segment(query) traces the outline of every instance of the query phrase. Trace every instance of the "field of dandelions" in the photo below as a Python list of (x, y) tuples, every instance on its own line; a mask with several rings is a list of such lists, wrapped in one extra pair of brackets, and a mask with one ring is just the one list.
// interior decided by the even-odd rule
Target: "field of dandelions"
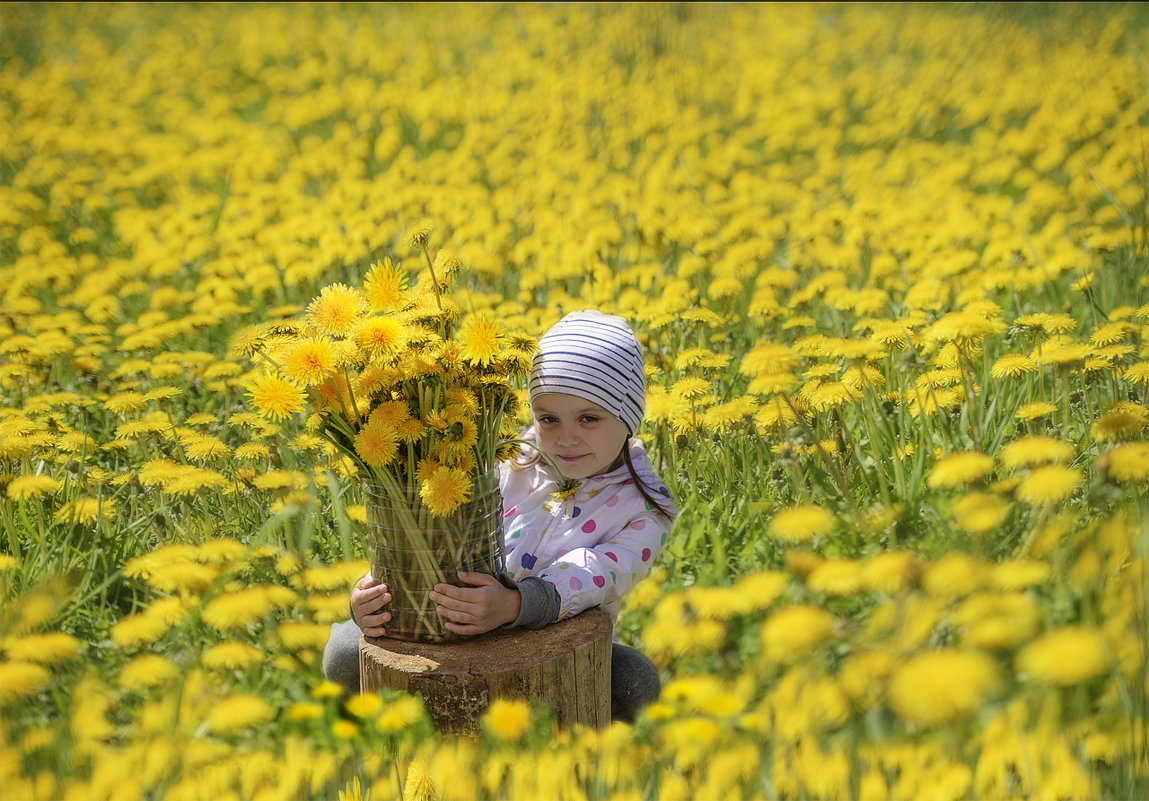
[[(60, 5), (0, 7), (0, 793), (6, 799), (773, 799), (1145, 798), (1149, 793), (1149, 240), (1149, 13), (1146, 6), (586, 5), (501, 6)], [(663, 696), (632, 726), (554, 732), (546, 709), (496, 702), (474, 739), (437, 737), (418, 699), (389, 693), (340, 699), (319, 664), (329, 624), (348, 617), (348, 587), (365, 571), (363, 498), (352, 468), (310, 430), (305, 412), (275, 422), (257, 414), (247, 388), (259, 373), (235, 332), (302, 313), (325, 285), (356, 285), (384, 258), (414, 273), (422, 264), (403, 234), (423, 219), (464, 265), (454, 290), (463, 307), (537, 336), (564, 312), (592, 305), (628, 318), (644, 342), (650, 379), (643, 436), (682, 510), (653, 574), (627, 598), (617, 632), (663, 670)]]

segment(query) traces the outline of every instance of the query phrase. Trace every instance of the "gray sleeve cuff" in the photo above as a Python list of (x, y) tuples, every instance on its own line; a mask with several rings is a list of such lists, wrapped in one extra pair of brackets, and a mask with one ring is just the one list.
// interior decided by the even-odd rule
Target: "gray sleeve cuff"
[(507, 628), (539, 629), (557, 620), (560, 607), (560, 599), (557, 589), (547, 581), (536, 577), (529, 577), (514, 584), (521, 594), (521, 607), (519, 616), (514, 622), (507, 624)]

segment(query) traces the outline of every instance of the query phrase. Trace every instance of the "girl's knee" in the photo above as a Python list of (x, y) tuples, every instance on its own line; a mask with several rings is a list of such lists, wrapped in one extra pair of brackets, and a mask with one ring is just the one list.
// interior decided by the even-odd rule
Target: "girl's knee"
[(358, 694), (360, 687), (359, 642), (361, 633), (359, 627), (351, 620), (332, 625), (328, 641), (324, 648), (323, 667), (325, 678), (342, 686), (348, 694)]
[(611, 692), (612, 719), (633, 722), (642, 708), (658, 699), (661, 689), (661, 682), (658, 670), (646, 656), (636, 650), (616, 643), (612, 648), (611, 671), (612, 669)]

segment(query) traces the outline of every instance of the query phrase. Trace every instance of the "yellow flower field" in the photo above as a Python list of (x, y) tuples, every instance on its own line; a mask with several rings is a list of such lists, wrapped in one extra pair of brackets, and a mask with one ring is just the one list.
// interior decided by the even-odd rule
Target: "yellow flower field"
[[(631, 799), (1134, 798), (1149, 796), (1149, 16), (1146, 5), (704, 4), (364, 5), (7, 4), (0, 8), (0, 779), (5, 799)], [(347, 619), (349, 586), (365, 572), (365, 512), (357, 467), (321, 438), (304, 410), (303, 386), (338, 358), (314, 338), (285, 351), (281, 376), (252, 360), (257, 329), (296, 336), (299, 318), (330, 334), (357, 302), (383, 307), (425, 266), (423, 246), (450, 255), (467, 359), (490, 362), (495, 329), (538, 335), (567, 311), (592, 306), (627, 317), (644, 343), (649, 382), (643, 437), (682, 511), (652, 574), (627, 598), (617, 632), (663, 670), (663, 695), (634, 726), (554, 731), (548, 709), (500, 701), (474, 739), (439, 738), (418, 699), (390, 693), (341, 699), (319, 664), (330, 623)], [(385, 353), (402, 333), (379, 323), (356, 344)], [(385, 462), (395, 439), (365, 436), (359, 455)]]

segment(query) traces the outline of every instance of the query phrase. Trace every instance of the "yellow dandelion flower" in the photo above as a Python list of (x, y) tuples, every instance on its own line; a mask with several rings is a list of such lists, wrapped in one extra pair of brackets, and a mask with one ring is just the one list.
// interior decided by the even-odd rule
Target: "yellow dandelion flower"
[(247, 388), (252, 402), (262, 415), (271, 420), (276, 421), (287, 418), (304, 408), (305, 398), (303, 391), (293, 384), (277, 376), (270, 374), (263, 374), (252, 381)]
[(842, 383), (851, 390), (861, 393), (868, 387), (880, 388), (884, 386), (885, 380), (881, 373), (876, 369), (868, 365), (850, 367), (842, 374)]
[(114, 644), (124, 647), (129, 647), (152, 643), (160, 639), (172, 626), (161, 617), (146, 612), (126, 616), (113, 625), (110, 631), (110, 638)]
[(773, 612), (761, 626), (760, 635), (765, 657), (772, 662), (784, 662), (791, 659), (807, 657), (812, 649), (832, 636), (836, 625), (833, 615), (817, 606), (803, 604)]
[(924, 571), (922, 585), (928, 594), (940, 597), (948, 597), (966, 595), (978, 589), (986, 578), (984, 565), (972, 556), (961, 552), (953, 551), (927, 565)]
[(505, 336), (502, 328), (495, 319), (485, 314), (476, 314), (468, 317), (458, 331), (457, 339), (461, 347), (462, 356), (470, 363), (486, 368), (501, 350)]
[(756, 425), (766, 429), (786, 428), (796, 423), (798, 418), (790, 404), (781, 398), (773, 397), (764, 402), (760, 409), (754, 414), (754, 421)]
[(69, 502), (59, 509), (53, 518), (58, 522), (67, 522), (78, 523), (82, 525), (92, 525), (99, 521), (108, 521), (114, 518), (117, 507), (116, 499), (104, 499), (88, 497), (80, 497)]
[(1033, 401), (1023, 405), (1017, 410), (1016, 415), (1017, 419), (1026, 422), (1047, 416), (1057, 411), (1057, 406), (1051, 403), (1044, 401)]
[(400, 321), (392, 317), (373, 317), (361, 322), (355, 334), (355, 339), (358, 345), (373, 357), (385, 357), (394, 355), (401, 351), (405, 344), (406, 328)]
[(352, 715), (361, 719), (376, 715), (381, 709), (383, 705), (382, 699), (376, 694), (373, 693), (369, 694), (357, 694), (348, 699), (345, 704), (347, 711)]
[(358, 560), (338, 561), (328, 566), (312, 566), (305, 569), (302, 574), (302, 579), (306, 588), (311, 591), (343, 591), (367, 572), (369, 565), (367, 560)]
[(1149, 409), (1133, 404), (1127, 404), (1122, 407), (1110, 410), (1092, 424), (1090, 433), (1094, 440), (1100, 442), (1107, 442), (1132, 439), (1138, 435), (1145, 426), (1149, 424)]
[(233, 454), (236, 459), (243, 461), (258, 461), (269, 460), (271, 457), (269, 448), (266, 444), (251, 442), (247, 442), (237, 447)]
[(295, 593), (284, 587), (276, 585), (261, 585), (219, 594), (210, 600), (203, 609), (202, 618), (210, 626), (218, 630), (227, 630), (245, 627), (261, 621), (277, 609), (285, 607), (295, 600)]
[(1128, 334), (1136, 330), (1134, 325), (1126, 321), (1115, 321), (1098, 325), (1090, 335), (1090, 342), (1096, 346), (1102, 346), (1111, 345), (1125, 340)]
[(1062, 338), (1048, 340), (1039, 352), (1035, 351), (1033, 356), (1040, 364), (1055, 365), (1071, 365), (1077, 362), (1082, 362), (1095, 353), (1095, 349), (1088, 344), (1075, 342)]
[(984, 534), (994, 529), (1002, 523), (1008, 515), (1010, 507), (1007, 501), (995, 494), (983, 492), (971, 492), (966, 494), (954, 504), (953, 511), (956, 520), (961, 528), (972, 534)]
[(52, 494), (60, 490), (63, 482), (46, 475), (27, 475), (15, 477), (8, 486), (7, 494), (10, 499), (21, 501), (26, 500), (34, 500), (46, 494)]
[(406, 245), (412, 249), (420, 249), (425, 248), (435, 227), (434, 224), (430, 219), (424, 218), (412, 225), (407, 231), (404, 236), (404, 241)]
[(445, 517), (451, 514), (463, 503), (469, 500), (472, 482), (469, 476), (462, 471), (444, 466), (439, 466), (421, 483), (420, 496), (424, 504), (434, 516)]
[(1025, 437), (1010, 442), (1001, 449), (999, 455), (1003, 464), (1012, 469), (1035, 466), (1049, 462), (1063, 463), (1071, 461), (1077, 455), (1071, 444), (1051, 437), (1042, 435)]
[(853, 704), (862, 708), (870, 708), (877, 702), (881, 688), (898, 662), (893, 653), (881, 650), (855, 652), (846, 658), (838, 675), (838, 680), (842, 690)]
[(168, 386), (161, 386), (144, 393), (145, 400), (151, 400), (164, 401), (176, 396), (182, 394), (182, 390), (176, 387)]
[(274, 715), (274, 710), (268, 702), (256, 695), (245, 693), (239, 693), (227, 697), (211, 707), (207, 715), (207, 726), (209, 731), (216, 734), (225, 735), (237, 733), (243, 730), (259, 726), (271, 720)]
[(827, 509), (811, 504), (791, 506), (776, 513), (769, 523), (769, 531), (774, 537), (785, 542), (804, 542), (819, 536), (826, 536), (836, 527), (836, 518)]
[(1149, 386), (1149, 361), (1142, 361), (1128, 367), (1125, 371), (1122, 376), (1125, 380)]
[(103, 405), (105, 409), (118, 414), (127, 414), (133, 412), (140, 411), (147, 408), (147, 398), (142, 394), (138, 392), (125, 392), (114, 396), (105, 401)]
[(1016, 490), (1017, 497), (1026, 503), (1034, 506), (1057, 503), (1068, 498), (1083, 479), (1081, 471), (1060, 465), (1048, 465), (1034, 470), (1020, 482)]
[(747, 613), (764, 610), (774, 603), (782, 594), (788, 584), (789, 580), (785, 573), (778, 571), (765, 570), (749, 574), (738, 580), (732, 587), (735, 596), (741, 599), (741, 604)]
[(931, 470), (926, 483), (931, 488), (954, 488), (980, 480), (993, 470), (995, 463), (993, 458), (983, 453), (975, 451), (966, 451), (952, 454), (937, 462)]
[(309, 721), (318, 719), (323, 717), (325, 709), (323, 705), (315, 702), (296, 702), (289, 707), (286, 714), (287, 719), (293, 721)]
[(27, 697), (46, 687), (51, 679), (48, 669), (41, 665), (29, 662), (19, 661), (0, 661), (0, 705)]
[[(276, 630), (278, 636), (286, 648), (292, 651), (299, 651), (309, 648), (323, 648), (329, 639), (330, 631), (330, 625), (303, 621), (290, 621), (279, 624)], [(340, 687), (336, 685), (337, 691), (341, 692)]]
[(1149, 478), (1149, 442), (1138, 442), (1117, 447), (1104, 454), (1104, 468), (1108, 476), (1117, 482), (1138, 481), (1144, 481)]
[(990, 585), (998, 589), (1010, 591), (1015, 591), (1043, 584), (1052, 576), (1052, 567), (1047, 563), (1034, 560), (1016, 559), (999, 563), (990, 567), (989, 578)]
[(1035, 372), (1039, 367), (1028, 355), (1012, 353), (999, 357), (994, 363), (991, 369), (991, 376), (996, 379), (1008, 377), (1015, 378), (1030, 372)]
[(180, 675), (180, 668), (169, 660), (157, 654), (143, 654), (135, 657), (123, 666), (119, 674), (118, 679), (120, 686), (131, 689), (144, 689), (159, 686), (172, 681)]
[(679, 398), (689, 400), (698, 399), (704, 397), (711, 391), (712, 387), (710, 382), (698, 377), (686, 377), (676, 381), (670, 389), (670, 394)]
[(530, 725), (532, 716), (529, 704), (523, 700), (498, 698), (492, 701), (483, 719), (483, 725), (495, 739), (503, 741), (517, 741), (525, 734)]
[(84, 645), (81, 641), (64, 632), (49, 632), (45, 633), (6, 638), (0, 644), (8, 660), (31, 662), (47, 665), (53, 665), (65, 663), (77, 657)]
[(354, 324), (367, 308), (367, 303), (360, 291), (339, 283), (323, 287), (319, 296), (308, 305), (306, 316), (310, 325), (319, 332), (331, 336), (344, 336), (351, 330)]
[(922, 566), (916, 555), (906, 551), (885, 551), (874, 556), (862, 566), (861, 577), (863, 586), (872, 591), (887, 594), (895, 594), (914, 586), (921, 576)]
[(291, 381), (304, 385), (318, 384), (331, 376), (337, 366), (335, 351), (330, 341), (317, 338), (305, 338), (290, 346), (283, 358), (282, 371), (285, 377)]
[(407, 277), (405, 272), (394, 266), (389, 257), (372, 266), (365, 279), (364, 290), (370, 309), (379, 312), (387, 312), (401, 307), (407, 300)]
[(1112, 660), (1101, 633), (1097, 628), (1089, 626), (1066, 626), (1044, 635), (1023, 648), (1016, 658), (1015, 665), (1018, 671), (1036, 681), (1063, 686), (1076, 685), (1103, 674), (1109, 670)]
[(1005, 331), (1005, 324), (995, 317), (987, 317), (979, 313), (965, 310), (948, 313), (922, 331), (922, 338), (928, 342), (952, 342), (964, 348), (982, 341), (986, 338)]
[(426, 427), (423, 422), (415, 418), (409, 418), (402, 421), (395, 426), (395, 431), (401, 442), (408, 444), (416, 442), (422, 438), (426, 432)]
[(828, 559), (817, 566), (806, 578), (806, 583), (809, 588), (829, 596), (844, 596), (856, 592), (862, 588), (863, 576), (860, 565), (852, 560), (846, 559)]
[(769, 373), (792, 372), (801, 362), (801, 356), (795, 352), (791, 346), (779, 343), (764, 343), (751, 348), (742, 359), (739, 368), (741, 374), (751, 376), (757, 376)]
[(1041, 328), (1047, 332), (1057, 334), (1062, 334), (1074, 330), (1077, 326), (1077, 320), (1068, 314), (1059, 313), (1057, 314), (1047, 314), (1042, 321)]
[(220, 573), (220, 567), (188, 561), (176, 561), (156, 567), (144, 580), (149, 586), (164, 592), (183, 592), (198, 593), (207, 589)]
[(835, 381), (821, 383), (809, 393), (810, 406), (815, 409), (821, 411), (834, 409), (859, 399), (844, 382)]
[(870, 336), (873, 341), (888, 348), (905, 348), (909, 343), (909, 339), (905, 324), (890, 322), (875, 327)]
[(366, 465), (373, 466), (382, 466), (388, 464), (395, 456), (398, 451), (399, 437), (394, 427), (383, 423), (376, 423), (372, 422), (367, 425), (355, 436), (354, 443), (355, 450)]
[(1031, 638), (1036, 631), (1040, 621), (1041, 609), (1037, 601), (1029, 595), (1021, 592), (983, 593), (971, 596), (965, 600), (954, 610), (951, 620), (958, 629), (959, 640), (963, 646), (977, 648), (1011, 648)]
[(376, 729), (385, 734), (393, 734), (415, 724), (425, 717), (425, 709), (419, 698), (412, 696), (401, 696), (391, 700), (387, 703), (376, 721)]
[(940, 650), (916, 655), (894, 671), (887, 692), (887, 700), (892, 711), (907, 722), (923, 726), (939, 726), (970, 715), (988, 698), (1000, 681), (998, 668), (990, 657), (979, 651)]
[(409, 763), (403, 785), (403, 796), (402, 801), (439, 801), (441, 793), (431, 774), (431, 767), (426, 757), (418, 757)]
[(790, 392), (798, 386), (800, 380), (795, 374), (788, 372), (781, 372), (777, 373), (765, 373), (751, 379), (746, 392), (759, 395), (771, 395)]
[(212, 647), (202, 654), (201, 661), (204, 667), (213, 670), (224, 670), (245, 669), (262, 664), (265, 658), (264, 653), (259, 649), (249, 644), (241, 642), (225, 642)]
[(231, 453), (230, 448), (216, 437), (209, 435), (201, 435), (184, 441), (184, 451), (188, 458), (198, 462), (202, 462), (224, 457)]

